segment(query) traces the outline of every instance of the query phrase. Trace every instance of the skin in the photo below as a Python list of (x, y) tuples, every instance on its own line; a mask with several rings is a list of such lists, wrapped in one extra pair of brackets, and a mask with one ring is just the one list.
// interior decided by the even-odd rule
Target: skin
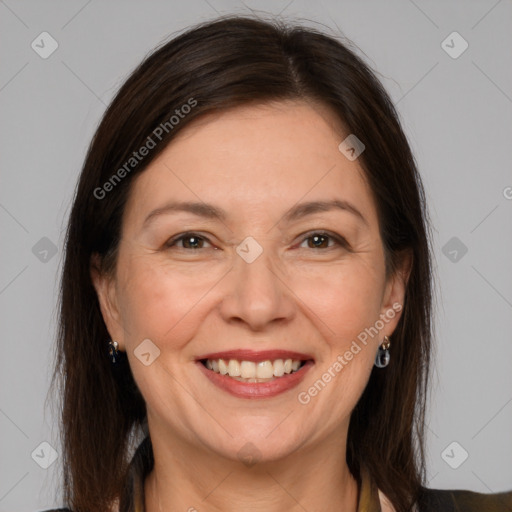
[[(305, 405), (298, 402), (297, 393), (308, 390), (364, 330), (403, 299), (410, 261), (406, 258), (396, 274), (386, 279), (383, 249), (375, 203), (358, 161), (349, 161), (337, 148), (347, 134), (328, 109), (308, 102), (283, 102), (238, 108), (198, 120), (182, 131), (156, 160), (135, 180), (123, 217), (122, 236), (115, 275), (101, 275), (93, 264), (91, 273), (109, 333), (127, 353), (135, 379), (145, 399), (156, 465), (145, 482), (147, 512), (170, 510), (224, 511), (325, 511), (333, 508), (355, 512), (359, 489), (345, 462), (349, 418), (370, 377), (379, 343), (394, 330), (401, 314), (397, 313), (327, 385)], [(234, 397), (213, 385), (196, 367), (195, 358), (209, 352), (243, 348), (255, 350), (288, 349), (313, 355), (316, 363), (300, 386), (275, 397), (252, 400)], [(209, 202), (227, 211), (224, 222), (181, 212), (157, 215), (143, 228), (148, 213), (172, 200)], [(286, 224), (283, 214), (299, 202), (333, 199), (347, 200), (361, 212), (366, 222), (348, 211), (336, 210), (315, 213)], [(236, 253), (236, 246), (251, 235), (264, 250), (256, 260), (249, 264)], [(147, 367), (133, 353), (142, 340), (149, 338), (159, 348), (160, 356)], [(337, 244), (335, 238), (326, 238), (318, 249), (309, 237), (321, 229), (346, 238), (349, 248)], [(236, 454), (248, 442), (256, 447), (258, 462), (250, 467), (241, 462)], [(167, 240), (188, 230), (206, 238), (196, 249), (191, 238), (166, 247)]]

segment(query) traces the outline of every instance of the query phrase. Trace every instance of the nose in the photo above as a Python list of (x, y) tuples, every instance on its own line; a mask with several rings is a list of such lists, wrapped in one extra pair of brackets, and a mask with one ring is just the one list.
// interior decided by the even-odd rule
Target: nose
[(237, 254), (233, 266), (224, 283), (226, 287), (220, 308), (221, 315), (227, 323), (243, 323), (254, 331), (263, 331), (271, 325), (284, 324), (290, 321), (296, 313), (296, 307), (295, 298), (287, 279), (272, 256), (270, 250), (265, 250), (253, 261), (249, 263)]

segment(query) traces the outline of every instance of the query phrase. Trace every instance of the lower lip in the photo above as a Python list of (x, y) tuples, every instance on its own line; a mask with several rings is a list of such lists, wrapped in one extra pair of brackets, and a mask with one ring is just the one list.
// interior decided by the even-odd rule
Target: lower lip
[(242, 398), (254, 399), (274, 397), (295, 387), (303, 380), (306, 374), (313, 365), (313, 361), (309, 360), (297, 371), (291, 374), (287, 374), (272, 381), (260, 383), (256, 383), (242, 382), (225, 375), (220, 374), (208, 369), (199, 361), (197, 363), (200, 369), (211, 382), (220, 388), (237, 397)]

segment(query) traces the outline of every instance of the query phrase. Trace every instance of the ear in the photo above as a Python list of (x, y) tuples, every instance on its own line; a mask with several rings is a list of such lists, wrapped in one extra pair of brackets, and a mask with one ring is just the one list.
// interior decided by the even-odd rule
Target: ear
[(92, 282), (97, 294), (100, 307), (103, 319), (111, 338), (119, 343), (119, 348), (124, 350), (124, 331), (122, 327), (121, 318), (118, 306), (115, 278), (102, 271), (101, 258), (96, 252), (91, 256), (90, 265), (90, 273)]
[(412, 268), (413, 258), (412, 250), (407, 249), (402, 252), (399, 257), (399, 261), (394, 272), (388, 278), (385, 289), (381, 311), (381, 314), (386, 315), (387, 322), (382, 334), (390, 336), (396, 327), (403, 311), (405, 295), (410, 274)]

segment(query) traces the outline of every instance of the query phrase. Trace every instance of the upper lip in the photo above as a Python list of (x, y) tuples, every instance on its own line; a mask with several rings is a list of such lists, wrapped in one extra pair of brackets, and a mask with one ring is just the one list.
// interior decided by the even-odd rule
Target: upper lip
[(256, 351), (244, 349), (234, 349), (236, 350), (231, 350), (206, 354), (196, 358), (197, 361), (209, 359), (212, 360), (221, 359), (228, 360), (232, 359), (240, 361), (248, 361), (257, 362), (269, 360), (284, 359), (300, 360), (305, 361), (314, 359), (311, 355), (297, 352), (284, 350), (274, 350)]

